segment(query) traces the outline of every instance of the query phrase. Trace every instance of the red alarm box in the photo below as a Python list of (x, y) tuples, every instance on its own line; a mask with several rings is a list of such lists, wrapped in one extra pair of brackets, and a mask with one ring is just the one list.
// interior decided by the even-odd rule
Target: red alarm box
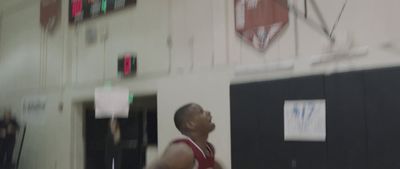
[(124, 76), (136, 75), (137, 71), (137, 58), (136, 54), (133, 54), (129, 53), (119, 57), (118, 62), (118, 74)]

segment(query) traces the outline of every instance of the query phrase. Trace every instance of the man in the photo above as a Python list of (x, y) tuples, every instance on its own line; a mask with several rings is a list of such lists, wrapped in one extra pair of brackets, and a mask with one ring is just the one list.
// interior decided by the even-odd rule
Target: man
[(3, 141), (2, 148), (1, 146), (0, 158), (2, 166), (1, 167), (7, 168), (11, 168), (12, 166), (12, 162), (13, 152), (15, 144), (16, 138), (16, 133), (19, 129), (19, 126), (15, 119), (12, 118), (10, 110), (6, 110), (4, 113), (4, 117), (2, 122), (0, 123), (2, 124), (1, 129), (4, 133), (5, 130), (5, 137)]
[(215, 129), (215, 125), (212, 121), (212, 117), (209, 111), (204, 111), (200, 105), (194, 103), (190, 103), (183, 106), (177, 110), (174, 116), (174, 121), (177, 128), (186, 138), (176, 140), (169, 145), (160, 159), (146, 169), (222, 169), (221, 165), (214, 160), (215, 150), (211, 143), (207, 142), (209, 133)]
[(106, 169), (121, 169), (122, 152), (121, 145), (120, 146), (121, 139), (121, 135), (120, 126), (117, 120), (115, 119), (110, 119), (109, 128), (106, 137), (105, 157), (105, 159)]

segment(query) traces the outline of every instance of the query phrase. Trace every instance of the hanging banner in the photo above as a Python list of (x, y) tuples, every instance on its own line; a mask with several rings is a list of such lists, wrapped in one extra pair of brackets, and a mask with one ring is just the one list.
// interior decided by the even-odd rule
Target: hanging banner
[(129, 89), (126, 88), (106, 87), (95, 88), (95, 118), (110, 118), (114, 117), (123, 118), (128, 118), (129, 112)]
[(288, 13), (287, 0), (235, 0), (235, 29), (241, 38), (251, 45), (257, 49), (261, 50), (265, 50), (277, 34), (277, 33), (281, 31), (288, 22)]
[(47, 97), (43, 96), (24, 96), (21, 102), (22, 104), (22, 112), (21, 117), (23, 122), (26, 123), (38, 125), (42, 125), (45, 123), (46, 119), (46, 111), (47, 101)]
[(325, 100), (290, 100), (284, 102), (284, 137), (285, 141), (326, 141), (326, 107)]

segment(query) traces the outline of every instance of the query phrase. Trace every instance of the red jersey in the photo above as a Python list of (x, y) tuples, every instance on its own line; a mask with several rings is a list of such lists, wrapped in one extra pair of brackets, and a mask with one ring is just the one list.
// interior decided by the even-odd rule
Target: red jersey
[(210, 155), (206, 155), (206, 153), (204, 153), (198, 145), (189, 138), (187, 139), (179, 139), (174, 141), (173, 143), (184, 143), (188, 145), (192, 150), (195, 158), (195, 161), (193, 169), (213, 169), (215, 164), (214, 157), (215, 152), (214, 148), (211, 143), (207, 143), (207, 149), (209, 153), (208, 154)]

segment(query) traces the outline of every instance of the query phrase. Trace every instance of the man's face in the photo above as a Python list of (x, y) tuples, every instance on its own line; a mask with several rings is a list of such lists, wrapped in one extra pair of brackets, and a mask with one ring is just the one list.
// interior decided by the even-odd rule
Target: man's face
[(195, 130), (200, 131), (206, 133), (208, 133), (214, 130), (215, 129), (215, 125), (212, 121), (212, 117), (209, 111), (205, 110), (200, 106), (199, 105), (195, 105), (194, 107), (193, 105), (193, 116), (192, 121), (193, 121), (195, 126)]

